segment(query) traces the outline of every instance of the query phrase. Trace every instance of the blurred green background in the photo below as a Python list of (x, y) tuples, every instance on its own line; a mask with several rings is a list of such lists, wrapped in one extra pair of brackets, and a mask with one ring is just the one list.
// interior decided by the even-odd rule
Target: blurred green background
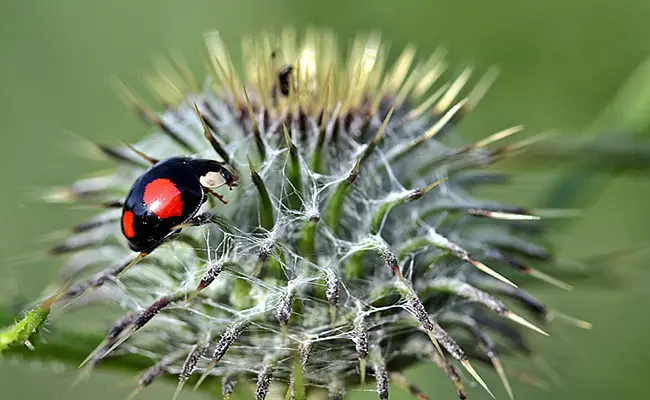
[[(448, 46), (453, 71), (470, 62), (481, 72), (494, 63), (501, 67), (502, 75), (480, 107), (459, 129), (474, 138), (521, 122), (529, 133), (556, 129), (566, 136), (584, 134), (626, 79), (650, 53), (650, 1), (580, 1), (548, 0), (541, 2), (506, 0), (480, 1), (288, 1), (143, 0), (135, 1), (34, 0), (21, 2), (3, 1), (0, 17), (0, 118), (2, 122), (0, 219), (3, 227), (0, 243), (0, 302), (19, 295), (34, 300), (57, 269), (57, 261), (37, 256), (46, 244), (46, 235), (72, 225), (88, 214), (38, 202), (35, 197), (49, 186), (66, 183), (78, 176), (108, 165), (82, 158), (76, 151), (79, 141), (64, 131), (107, 142), (136, 140), (146, 129), (121, 102), (109, 83), (113, 73), (131, 83), (153, 68), (155, 58), (171, 51), (182, 53), (198, 70), (203, 32), (218, 28), (230, 45), (238, 44), (239, 36), (290, 24), (300, 27), (314, 25), (331, 27), (345, 40), (360, 30), (380, 30), (395, 51), (412, 41), (425, 56), (440, 44)], [(556, 323), (550, 339), (535, 341), (542, 357), (554, 366), (563, 383), (546, 392), (515, 381), (513, 385), (518, 399), (647, 399), (650, 348), (648, 344), (650, 277), (643, 255), (614, 265), (616, 278), (586, 280), (569, 293), (538, 285), (533, 292), (552, 306), (593, 322), (594, 330), (586, 332)], [(650, 240), (650, 221), (647, 204), (650, 197), (650, 182), (644, 174), (603, 177), (582, 218), (553, 233), (561, 256), (579, 259), (605, 251), (642, 245)], [(0, 399), (61, 399), (76, 376), (74, 368), (23, 361), (10, 357), (0, 360)], [(71, 399), (120, 399), (130, 391), (137, 379), (132, 373), (98, 372), (65, 397)], [(562, 170), (550, 162), (542, 168), (525, 170), (502, 197), (534, 206)], [(435, 367), (421, 367), (407, 374), (435, 399), (455, 399), (452, 387)], [(169, 382), (161, 382), (141, 393), (140, 399), (170, 398), (173, 388)], [(507, 396), (491, 372), (482, 371), (499, 399)], [(487, 398), (478, 388), (468, 390), (472, 399)], [(398, 389), (392, 389), (391, 398), (410, 398)], [(187, 392), (181, 398), (208, 398)], [(366, 392), (354, 398), (370, 399), (376, 396)], [(552, 382), (542, 371), (539, 377)]]

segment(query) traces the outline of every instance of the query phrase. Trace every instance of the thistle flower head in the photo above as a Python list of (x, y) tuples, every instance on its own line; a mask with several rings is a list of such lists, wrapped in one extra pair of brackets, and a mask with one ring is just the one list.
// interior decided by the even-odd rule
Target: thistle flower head
[[(333, 398), (343, 398), (346, 389), (373, 376), (379, 398), (388, 398), (389, 383), (404, 386), (421, 399), (428, 397), (404, 380), (401, 371), (417, 363), (434, 363), (452, 380), (461, 399), (465, 397), (459, 366), (488, 391), (472, 364), (491, 364), (511, 394), (499, 352), (530, 352), (519, 326), (547, 334), (505, 306), (503, 298), (515, 299), (542, 322), (550, 310), (514, 283), (520, 275), (532, 275), (563, 287), (562, 283), (529, 266), (531, 260), (549, 260), (549, 252), (534, 241), (539, 217), (529, 210), (479, 199), (470, 194), (477, 185), (503, 180), (484, 167), (520, 148), (527, 142), (499, 147), (498, 141), (522, 129), (514, 126), (458, 148), (445, 138), (456, 122), (476, 105), (495, 76), (491, 71), (469, 90), (464, 89), (472, 70), (466, 69), (450, 82), (437, 82), (446, 67), (442, 51), (416, 63), (415, 49), (409, 47), (390, 65), (378, 34), (358, 36), (344, 57), (332, 33), (308, 30), (300, 41), (292, 29), (275, 36), (265, 34), (244, 41), (244, 72), (241, 76), (216, 32), (206, 36), (210, 64), (208, 77), (201, 89), (183, 65), (149, 81), (165, 109), (154, 113), (126, 89), (128, 101), (154, 130), (132, 147), (99, 147), (119, 164), (113, 174), (82, 180), (57, 193), (57, 198), (99, 204), (107, 209), (80, 226), (53, 252), (71, 254), (60, 278), (77, 280), (64, 297), (69, 310), (97, 304), (118, 304), (125, 315), (108, 325), (106, 338), (84, 363), (90, 368), (105, 358), (136, 354), (150, 358), (153, 366), (141, 378), (140, 389), (162, 374), (179, 375), (179, 392), (191, 376), (222, 378), (224, 395), (229, 395), (237, 382), (255, 382), (258, 400), (282, 386), (293, 398), (303, 398), (305, 390), (324, 390)], [(129, 247), (121, 229), (123, 197), (153, 162), (179, 156), (219, 160), (238, 178), (237, 186), (217, 188), (206, 204), (159, 245), (137, 255)]]

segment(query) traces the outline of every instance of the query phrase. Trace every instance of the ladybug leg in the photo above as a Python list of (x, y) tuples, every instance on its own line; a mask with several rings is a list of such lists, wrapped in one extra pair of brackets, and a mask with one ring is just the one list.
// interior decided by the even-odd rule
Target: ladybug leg
[(155, 247), (148, 249), (137, 254), (137, 256), (123, 268), (115, 273), (114, 277), (115, 279), (119, 279), (125, 272), (144, 258), (148, 256), (158, 245), (155, 246)]
[(185, 222), (181, 224), (177, 225), (173, 227), (173, 231), (167, 237), (177, 233), (184, 228), (200, 226), (205, 225), (211, 222), (214, 215), (206, 211), (205, 213), (197, 215), (189, 219)]
[(170, 232), (164, 237), (160, 240), (148, 248), (139, 253), (137, 257), (138, 261), (143, 258), (152, 253), (156, 249), (166, 242), (173, 236), (180, 233), (184, 228), (194, 227), (203, 225), (207, 224), (211, 222), (214, 214), (207, 212), (195, 216), (182, 223), (172, 227)]
[(214, 196), (218, 198), (223, 204), (228, 204), (228, 203), (223, 196), (212, 190), (206, 188), (206, 190)]

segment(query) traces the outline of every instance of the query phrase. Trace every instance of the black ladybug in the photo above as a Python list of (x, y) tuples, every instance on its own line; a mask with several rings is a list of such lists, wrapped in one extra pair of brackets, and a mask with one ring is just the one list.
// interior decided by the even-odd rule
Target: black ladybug
[(161, 244), (166, 238), (180, 230), (180, 226), (197, 225), (201, 223), (201, 215), (196, 215), (210, 193), (226, 203), (221, 195), (213, 191), (223, 186), (234, 187), (239, 177), (224, 164), (213, 160), (184, 157), (174, 157), (160, 161), (150, 159), (154, 164), (135, 181), (124, 202), (121, 224), (123, 234), (127, 239), (132, 250), (147, 254)]

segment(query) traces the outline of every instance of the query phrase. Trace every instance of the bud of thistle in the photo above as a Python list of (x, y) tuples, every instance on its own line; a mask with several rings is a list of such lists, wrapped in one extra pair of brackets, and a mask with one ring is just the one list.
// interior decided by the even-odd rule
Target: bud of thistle
[[(183, 66), (150, 82), (165, 108), (160, 114), (149, 109), (127, 90), (128, 99), (141, 117), (155, 129), (132, 147), (99, 147), (119, 165), (112, 175), (80, 181), (58, 193), (58, 199), (99, 204), (107, 209), (80, 227), (53, 251), (72, 255), (60, 275), (76, 281), (63, 300), (70, 311), (90, 303), (119, 304), (127, 315), (108, 328), (109, 334), (85, 363), (93, 367), (105, 357), (144, 353), (157, 362), (140, 380), (141, 389), (163, 374), (179, 375), (178, 395), (192, 375), (222, 380), (224, 396), (230, 396), (237, 382), (256, 382), (256, 398), (265, 399), (279, 382), (291, 398), (304, 398), (306, 391), (323, 391), (336, 400), (345, 397), (345, 388), (374, 378), (378, 397), (387, 400), (391, 383), (405, 387), (419, 399), (428, 398), (421, 390), (407, 382), (400, 372), (417, 363), (434, 363), (451, 379), (460, 398), (466, 397), (458, 366), (492, 394), (472, 365), (485, 362), (492, 366), (512, 397), (506, 374), (492, 337), (501, 336), (514, 347), (527, 348), (516, 324), (546, 336), (543, 330), (507, 308), (500, 298), (509, 297), (523, 304), (542, 322), (550, 311), (515, 283), (518, 275), (530, 275), (557, 285), (564, 284), (530, 267), (525, 260), (548, 260), (548, 252), (535, 243), (536, 231), (522, 228), (540, 223), (534, 212), (472, 197), (471, 189), (496, 178), (482, 168), (524, 147), (527, 141), (499, 147), (494, 144), (522, 129), (514, 126), (458, 148), (445, 143), (445, 136), (458, 120), (474, 108), (495, 76), (490, 72), (466, 94), (462, 92), (472, 73), (468, 68), (449, 83), (435, 84), (446, 67), (441, 52), (415, 64), (415, 50), (409, 46), (389, 68), (379, 35), (358, 36), (344, 59), (331, 32), (308, 31), (300, 43), (291, 29), (276, 36), (266, 35), (244, 40), (244, 75), (239, 75), (217, 33), (206, 35), (211, 65), (208, 81), (200, 89)], [(461, 342), (452, 332), (466, 332)]]

